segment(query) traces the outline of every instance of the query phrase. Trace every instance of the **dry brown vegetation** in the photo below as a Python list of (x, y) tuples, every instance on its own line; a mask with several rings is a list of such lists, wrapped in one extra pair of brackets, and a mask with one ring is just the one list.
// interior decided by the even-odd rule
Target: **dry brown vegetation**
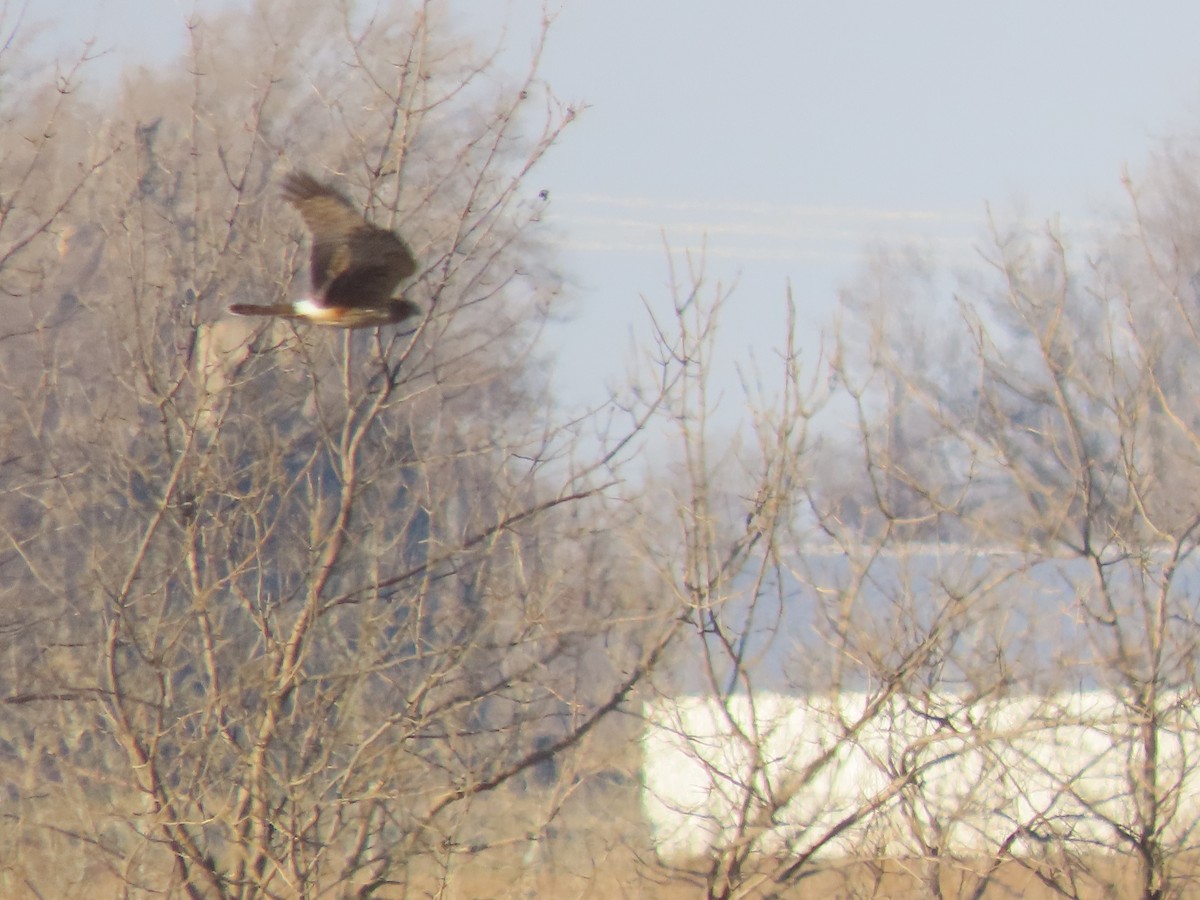
[[(0, 894), (15, 896), (1168, 897), (1196, 894), (1194, 779), (1199, 638), (1195, 570), (1200, 412), (1187, 373), (1200, 345), (1196, 166), (1183, 153), (1158, 160), (1155, 178), (1130, 189), (1132, 225), (1079, 254), (1059, 232), (992, 234), (991, 271), (955, 283), (908, 258), (884, 255), (865, 264), (825, 358), (802, 361), (791, 297), (784, 299), (781, 347), (744, 371), (746, 429), (733, 440), (713, 437), (712, 355), (726, 293), (695, 260), (675, 260), (671, 292), (647, 325), (638, 379), (589, 416), (568, 422), (553, 405), (539, 329), (564, 301), (531, 173), (577, 116), (539, 80), (537, 52), (517, 75), (441, 21), (438, 4), (396, 3), (370, 18), (336, 4), (266, 2), (193, 25), (187, 58), (105, 93), (89, 89), (87, 61), (58, 72), (6, 44), (0, 59), (0, 655), (5, 716), (0, 731)], [(277, 303), (301, 290), (305, 234), (276, 187), (293, 168), (336, 180), (374, 221), (402, 231), (421, 263), (408, 295), (426, 311), (413, 328), (345, 333), (228, 318), (229, 302)], [(670, 855), (643, 802), (668, 788), (643, 778), (643, 702), (701, 695), (733, 756), (693, 755), (726, 804), (699, 856)], [(1039, 727), (1092, 727), (1064, 697), (1084, 683), (1116, 697), (1103, 737), (1124, 754), (1103, 798), (1048, 769), (1036, 794), (1006, 762)], [(799, 767), (777, 748), (787, 714), (768, 715), (780, 693), (862, 698), (834, 715)], [(983, 788), (952, 810), (934, 804), (939, 765), (968, 753), (1021, 801), (993, 810)], [(853, 747), (872, 767), (845, 816), (830, 822), (832, 780)], [(866, 738), (904, 715), (926, 731), (881, 749)], [(963, 831), (988, 814), (1008, 830), (963, 849)], [(1010, 696), (1031, 698), (1021, 722), (980, 714)]]

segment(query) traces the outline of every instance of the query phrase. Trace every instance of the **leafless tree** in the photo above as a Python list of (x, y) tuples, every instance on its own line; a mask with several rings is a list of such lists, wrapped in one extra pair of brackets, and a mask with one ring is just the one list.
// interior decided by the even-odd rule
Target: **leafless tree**
[[(872, 747), (873, 735), (907, 713), (949, 723), (947, 705), (969, 707), (969, 700), (941, 696), (933, 676), (947, 667), (969, 624), (960, 603), (918, 600), (930, 573), (884, 552), (895, 534), (909, 534), (902, 521), (874, 536), (841, 523), (813, 486), (820, 439), (814, 423), (829, 401), (832, 387), (820, 365), (801, 362), (792, 303), (783, 304), (781, 333), (789, 336), (771, 365), (749, 365), (743, 378), (749, 420), (745, 439), (715, 439), (709, 383), (716, 321), (726, 296), (720, 285), (707, 284), (702, 267), (690, 259), (688, 270), (675, 275), (673, 318), (659, 322), (657, 364), (686, 359), (680, 385), (663, 409), (676, 430), (679, 466), (663, 483), (671, 486), (644, 542), (664, 582), (673, 584), (691, 636), (679, 646), (669, 677), (656, 680), (664, 694), (650, 704), (646, 790), (659, 810), (660, 862), (713, 897), (752, 896), (772, 884), (794, 882), (822, 874), (829, 855), (874, 860), (898, 842), (885, 812), (918, 800), (925, 774), (948, 755), (967, 753), (970, 742), (947, 740), (932, 727), (903, 746)], [(847, 805), (834, 786), (848, 778), (851, 751), (866, 753), (870, 777)], [(671, 823), (690, 818), (705, 840), (676, 842)], [(819, 731), (796, 730), (802, 708)], [(979, 693), (995, 687), (981, 672)], [(683, 777), (675, 793), (667, 784)]]
[[(536, 54), (525, 77), (506, 76), (493, 57), (452, 38), (431, 4), (366, 17), (351, 7), (268, 3), (191, 26), (191, 50), (175, 70), (142, 72), (115, 98), (76, 98), (70, 78), (14, 109), (3, 150), (2, 254), (8, 328), (0, 344), (7, 449), (3, 475), (7, 704), (4, 764), (12, 811), (6, 830), (6, 877), (12, 890), (93, 896), (99, 890), (217, 896), (377, 895), (455, 889), (495, 894), (527, 889), (500, 874), (538, 847), (541, 861), (570, 857), (573, 877), (594, 875), (621, 836), (591, 828), (579, 860), (560, 823), (588, 818), (596, 796), (631, 783), (632, 750), (608, 746), (623, 730), (616, 718), (675, 632), (618, 535), (620, 466), (657, 401), (608, 414), (607, 444), (588, 453), (552, 415), (536, 339), (560, 288), (538, 224), (545, 204), (526, 177), (576, 115), (539, 82)], [(276, 302), (301, 290), (304, 230), (277, 194), (278, 175), (302, 167), (339, 182), (373, 220), (402, 232), (422, 266), (408, 294), (426, 311), (414, 329), (341, 333), (227, 319), (229, 301)]]
[[(223, 896), (612, 894), (690, 885), (715, 898), (779, 894), (983, 896), (996, 889), (1064, 897), (1185, 895), (1195, 875), (1198, 621), (1194, 596), (1200, 415), (1185, 372), (1197, 345), (1196, 167), (1186, 150), (1167, 152), (1131, 196), (1130, 225), (1080, 249), (1059, 229), (992, 228), (986, 272), (951, 277), (910, 254), (881, 250), (846, 290), (842, 321), (824, 356), (803, 356), (791, 296), (780, 305), (780, 348), (743, 365), (744, 427), (732, 434), (714, 419), (716, 330), (729, 293), (694, 259), (675, 259), (669, 308), (652, 310), (640, 380), (583, 420), (563, 421), (554, 409), (539, 333), (562, 297), (531, 173), (577, 115), (539, 81), (537, 47), (523, 76), (454, 34), (434, 3), (369, 15), (351, 6), (271, 3), (191, 24), (187, 58), (103, 96), (86, 91), (87, 54), (68, 70), (38, 69), (13, 37), (0, 51), (0, 300), (7, 314), (0, 337), (0, 586), (6, 720), (0, 732), (0, 774), (6, 795), (0, 884), (7, 893)], [(335, 181), (373, 221), (403, 233), (421, 264), (407, 294), (425, 311), (410, 327), (344, 333), (224, 315), (230, 302), (276, 303), (303, 290), (305, 234), (276, 187), (295, 168)]]
[[(968, 644), (984, 685), (1024, 699), (1023, 721), (972, 720), (966, 725), (1002, 778), (1021, 770), (1011, 754), (1042, 755), (1068, 735), (1102, 735), (1092, 754), (1058, 759), (1035, 784), (1013, 784), (1014, 803), (994, 814), (1012, 821), (1007, 837), (986, 842), (995, 872), (1005, 860), (1027, 866), (1046, 888), (1061, 895), (1177, 896), (1191, 880), (1197, 809), (1188, 799), (1194, 780), (1197, 629), (1193, 589), (1196, 532), (1193, 398), (1178, 376), (1183, 360), (1195, 353), (1195, 243), (1179, 205), (1196, 191), (1180, 168), (1162, 160), (1160, 183), (1131, 189), (1131, 227), (1077, 249), (1059, 229), (992, 231), (991, 274), (962, 279), (954, 291), (954, 308), (942, 307), (922, 341), (914, 343), (899, 323), (912, 314), (904, 286), (917, 284), (893, 267), (890, 281), (902, 287), (869, 307), (875, 325), (858, 369), (847, 360), (838, 373), (854, 393), (866, 468), (902, 485), (922, 524), (920, 535), (960, 541), (977, 561), (974, 585), (1004, 587), (963, 592), (944, 585), (929, 592), (968, 611), (972, 629), (989, 621), (997, 641)], [(886, 529), (912, 509), (892, 506), (879, 478), (869, 504), (877, 528)], [(1106, 701), (1090, 706), (1078, 698), (1087, 692)], [(937, 671), (935, 684), (963, 691)], [(958, 663), (973, 691), (982, 683)]]
[(943, 274), (914, 254), (882, 249), (846, 290), (841, 323), (824, 365), (801, 366), (793, 338), (781, 349), (775, 374), (746, 376), (749, 428), (731, 446), (713, 440), (706, 354), (724, 295), (694, 270), (679, 278), (673, 328), (660, 327), (661, 360), (687, 358), (681, 389), (670, 406), (680, 461), (668, 502), (673, 529), (656, 520), (653, 558), (687, 615), (691, 637), (649, 710), (648, 744), (668, 762), (647, 761), (648, 804), (667, 863), (715, 897), (747, 896), (804, 882), (813, 890), (861, 897), (914, 888), (929, 896), (984, 896), (996, 888), (1050, 896), (1182, 897), (1195, 877), (1197, 692), (1195, 459), (1200, 416), (1184, 372), (1198, 348), (1194, 160), (1177, 148), (1156, 162), (1156, 178), (1130, 188), (1131, 224), (1075, 248), (1059, 228), (992, 227), (985, 271)]

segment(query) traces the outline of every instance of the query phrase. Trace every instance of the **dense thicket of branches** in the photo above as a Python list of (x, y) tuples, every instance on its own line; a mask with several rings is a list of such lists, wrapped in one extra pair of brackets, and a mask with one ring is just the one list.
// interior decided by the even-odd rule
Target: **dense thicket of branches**
[(829, 378), (804, 379), (792, 352), (783, 354), (783, 376), (746, 379), (776, 392), (751, 402), (755, 440), (716, 455), (702, 412), (709, 407), (703, 364), (687, 372), (678, 418), (688, 452), (676, 511), (686, 579), (681, 599), (696, 609), (693, 645), (703, 664), (691, 685), (707, 699), (675, 706), (668, 690), (654, 706), (655, 746), (695, 780), (657, 788), (657, 833), (667, 845), (705, 849), (682, 868), (716, 898), (804, 881), (813, 891), (852, 895), (917, 889), (927, 896), (982, 896), (1005, 889), (1026, 895), (1180, 897), (1194, 889), (1200, 706), (1196, 467), (1200, 410), (1186, 373), (1200, 351), (1195, 162), (1177, 150), (1155, 161), (1155, 177), (1130, 190), (1130, 223), (1081, 248), (1058, 229), (992, 229), (983, 272), (941, 274), (916, 255), (889, 249), (870, 259), (845, 293), (841, 326), (829, 348)]
[[(0, 163), (0, 287), (5, 312), (0, 357), (4, 460), (0, 476), (4, 691), (4, 892), (93, 895), (119, 889), (213, 896), (370, 892), (446, 880), (468, 854), (544, 841), (558, 817), (582, 808), (597, 771), (628, 780), (629, 750), (588, 752), (598, 724), (619, 708), (668, 640), (606, 505), (619, 459), (600, 450), (587, 462), (549, 416), (536, 335), (560, 294), (538, 223), (545, 202), (524, 178), (573, 117), (530, 72), (517, 78), (451, 35), (429, 7), (401, 4), (369, 21), (331, 5), (270, 3), (192, 26), (190, 53), (169, 70), (140, 73), (112, 98), (86, 91), (86, 67), (33, 89), (7, 84)], [(403, 232), (421, 263), (409, 295), (427, 311), (414, 329), (346, 334), (227, 318), (230, 301), (277, 302), (303, 289), (304, 230), (278, 195), (279, 176), (296, 168), (336, 181), (374, 221)]]
[[(117, 893), (203, 896), (649, 894), (686, 884), (719, 898), (789, 890), (850, 897), (916, 891), (925, 895), (1182, 896), (1194, 882), (1200, 631), (1195, 595), (1200, 411), (1186, 374), (1200, 346), (1196, 161), (1176, 150), (1131, 194), (1130, 224), (1080, 253), (1060, 231), (992, 230), (986, 271), (953, 278), (902, 252), (878, 254), (846, 290), (841, 326), (816, 364), (804, 361), (788, 296), (778, 353), (743, 369), (746, 425), (733, 440), (714, 438), (716, 324), (727, 296), (696, 259), (674, 260), (668, 304), (654, 302), (639, 382), (585, 420), (560, 421), (548, 389), (539, 329), (563, 298), (541, 220), (547, 202), (527, 176), (575, 117), (538, 79), (537, 48), (523, 77), (454, 36), (435, 4), (401, 4), (371, 17), (345, 7), (271, 3), (193, 24), (187, 57), (104, 95), (88, 89), (87, 68), (45, 71), (9, 41), (0, 57), (0, 659), (6, 715), (0, 731), (0, 893), (63, 896)], [(403, 232), (421, 264), (407, 295), (426, 311), (414, 328), (346, 333), (227, 317), (229, 302), (275, 303), (304, 289), (304, 233), (276, 186), (294, 168), (336, 181), (372, 220)]]

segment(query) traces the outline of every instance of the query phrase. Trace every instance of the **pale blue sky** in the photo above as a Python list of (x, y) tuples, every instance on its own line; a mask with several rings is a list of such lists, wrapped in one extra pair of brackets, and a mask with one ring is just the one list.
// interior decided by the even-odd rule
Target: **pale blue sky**
[[(778, 340), (780, 299), (790, 278), (805, 316), (805, 345), (816, 349), (816, 332), (832, 311), (837, 284), (850, 278), (865, 244), (879, 238), (917, 241), (951, 264), (972, 260), (988, 201), (1000, 215), (1059, 216), (1066, 227), (1084, 229), (1121, 203), (1119, 176), (1126, 163), (1137, 173), (1160, 138), (1195, 135), (1200, 94), (1200, 4), (1180, 0), (1143, 4), (1072, 0), (1013, 0), (990, 4), (924, 0), (830, 3), (811, 0), (565, 0), (560, 6), (542, 72), (559, 97), (591, 106), (532, 180), (552, 193), (552, 221), (562, 236), (563, 263), (575, 288), (576, 319), (551, 331), (565, 353), (559, 365), (559, 391), (570, 401), (600, 398), (607, 380), (620, 377), (630, 330), (644, 332), (640, 296), (662, 301), (666, 273), (660, 231), (677, 247), (698, 247), (706, 235), (711, 273), (739, 285), (721, 335), (728, 359)], [(193, 5), (175, 0), (64, 0), (57, 37), (77, 39), (101, 23), (101, 44), (118, 44), (124, 54), (155, 60), (182, 46), (184, 19)], [(509, 22), (507, 40), (517, 58), (542, 7), (540, 0), (446, 0), (466, 31), (494, 41), (498, 23)]]

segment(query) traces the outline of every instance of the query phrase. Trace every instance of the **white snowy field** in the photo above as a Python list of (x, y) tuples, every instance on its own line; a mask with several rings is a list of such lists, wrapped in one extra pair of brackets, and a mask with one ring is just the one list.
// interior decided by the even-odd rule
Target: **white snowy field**
[(968, 702), (948, 696), (918, 699), (895, 696), (875, 709), (867, 693), (810, 698), (773, 694), (734, 697), (723, 706), (702, 696), (660, 700), (645, 709), (643, 808), (664, 857), (697, 856), (732, 842), (753, 841), (763, 853), (815, 851), (823, 857), (924, 855), (930, 845), (952, 852), (989, 853), (1006, 844), (1015, 854), (1062, 842), (1093, 852), (1122, 846), (1121, 832), (1148, 820), (1150, 795), (1158, 799), (1153, 811), (1168, 841), (1191, 842), (1200, 819), (1200, 721), (1193, 698), (1174, 696), (1158, 725), (1154, 773), (1144, 767), (1148, 744), (1139, 718), (1111, 692), (1084, 691)]

